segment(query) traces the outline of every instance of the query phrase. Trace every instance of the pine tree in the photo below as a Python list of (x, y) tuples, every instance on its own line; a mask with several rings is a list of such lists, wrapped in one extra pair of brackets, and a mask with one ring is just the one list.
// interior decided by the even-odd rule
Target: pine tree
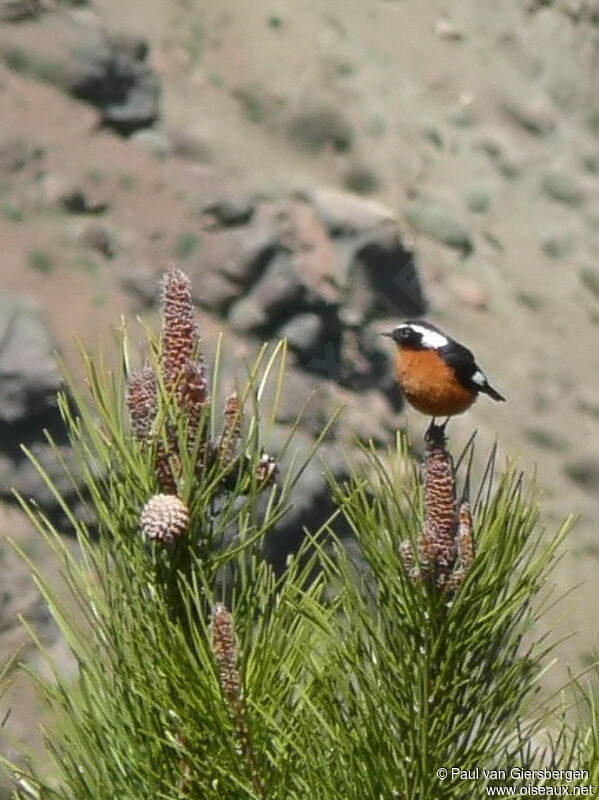
[[(265, 421), (260, 400), (267, 381), (284, 381), (284, 343), (259, 354), (244, 389), (222, 398), (218, 380), (220, 349), (209, 371), (193, 309), (189, 278), (173, 266), (163, 280), (162, 331), (150, 339), (148, 363), (130, 371), (126, 331), (120, 337), (122, 372), (109, 373), (87, 356), (89, 398), (71, 382), (70, 395), (61, 397), (62, 414), (88, 486), (79, 498), (95, 521), (93, 529), (69, 508), (48, 479), (76, 533), (80, 552), (74, 556), (50, 521), (23, 500), (24, 507), (62, 564), (65, 580), (81, 614), (75, 620), (32, 564), (33, 573), (77, 662), (75, 682), (55, 671), (52, 680), (37, 679), (41, 694), (60, 720), (44, 737), (55, 768), (52, 776), (8, 765), (16, 781), (15, 799), (122, 800), (194, 798), (432, 800), (484, 796), (493, 779), (465, 780), (450, 771), (503, 766), (572, 765), (582, 758), (579, 736), (535, 701), (535, 691), (551, 645), (533, 633), (542, 608), (537, 602), (569, 524), (549, 539), (538, 529), (538, 504), (513, 466), (496, 475), (494, 453), (475, 493), (468, 450), (455, 466), (442, 431), (433, 428), (427, 440), (422, 475), (402, 439), (387, 453), (364, 449), (366, 464), (343, 486), (330, 479), (337, 510), (354, 532), (356, 548), (347, 549), (334, 535), (335, 518), (320, 531), (306, 532), (305, 544), (278, 575), (266, 559), (264, 544), (292, 501), (294, 483), (303, 466), (286, 475), (264, 445)], [(537, 736), (552, 727), (557, 731), (554, 745), (544, 750)]]

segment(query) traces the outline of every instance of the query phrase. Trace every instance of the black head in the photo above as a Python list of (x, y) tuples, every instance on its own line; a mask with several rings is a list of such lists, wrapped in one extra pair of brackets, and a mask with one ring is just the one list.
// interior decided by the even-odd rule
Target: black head
[(384, 334), (392, 339), (398, 346), (410, 349), (438, 349), (448, 344), (448, 338), (436, 327), (422, 321), (408, 321), (396, 327), (392, 332)]

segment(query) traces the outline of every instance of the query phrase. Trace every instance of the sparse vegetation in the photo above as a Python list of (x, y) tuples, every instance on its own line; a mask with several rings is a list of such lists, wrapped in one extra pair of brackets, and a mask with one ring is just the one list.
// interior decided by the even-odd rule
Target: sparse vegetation
[[(40, 658), (47, 660), (51, 678), (36, 677), (42, 700), (54, 713), (46, 741), (55, 769), (50, 779), (25, 763), (10, 766), (17, 788), (14, 800), (139, 800), (145, 798), (272, 800), (403, 798), (461, 800), (465, 783), (446, 771), (446, 764), (469, 770), (494, 759), (507, 766), (571, 768), (595, 764), (593, 746), (564, 723), (565, 704), (554, 699), (548, 708), (532, 702), (552, 646), (537, 631), (542, 607), (533, 602), (545, 587), (570, 523), (547, 539), (539, 529), (536, 499), (513, 469), (496, 476), (494, 451), (476, 488), (469, 443), (456, 468), (440, 427), (427, 433), (422, 479), (401, 438), (385, 452), (362, 448), (362, 465), (343, 482), (328, 479), (336, 513), (320, 531), (309, 531), (305, 542), (277, 573), (267, 559), (266, 541), (291, 505), (296, 481), (308, 464), (292, 460), (286, 473), (266, 447), (285, 375), (285, 344), (261, 349), (244, 388), (221, 397), (221, 348), (209, 373), (192, 307), (190, 280), (173, 266), (164, 277), (161, 336), (149, 335), (147, 363), (133, 371), (126, 330), (120, 331), (118, 369), (109, 373), (87, 356), (86, 393), (73, 384), (59, 402), (70, 440), (83, 469), (96, 532), (62, 502), (76, 533), (78, 553), (66, 544), (49, 518), (24, 497), (21, 505), (59, 561), (79, 614), (68, 613), (63, 600), (36, 570), (35, 579), (76, 660), (76, 678), (59, 673), (40, 643)], [(492, 777), (467, 785), (468, 798), (483, 798), (502, 778)], [(355, 545), (349, 553), (332, 526), (338, 517), (353, 531)], [(544, 747), (537, 744), (550, 719), (557, 736)], [(264, 408), (264, 387), (275, 380), (274, 408)], [(55, 484), (30, 453), (53, 494), (61, 496)], [(296, 424), (282, 450), (292, 448)], [(326, 425), (314, 447), (315, 451), (328, 433)], [(461, 497), (461, 484), (473, 490)], [(541, 785), (556, 785), (551, 775)]]
[(375, 171), (365, 164), (355, 164), (347, 170), (344, 176), (344, 182), (347, 188), (356, 193), (366, 195), (374, 193), (380, 188), (381, 182)]
[(22, 208), (6, 200), (0, 207), (0, 215), (6, 220), (12, 222), (23, 222), (25, 219), (25, 214)]
[(247, 84), (235, 88), (232, 93), (235, 98), (239, 103), (247, 120), (254, 124), (262, 124), (273, 118), (285, 105), (285, 100), (268, 93), (261, 87), (256, 84)]
[(583, 286), (590, 291), (590, 292), (595, 298), (599, 298), (599, 270), (590, 267), (587, 267), (580, 269), (579, 274), (580, 280)]
[(98, 167), (94, 167), (87, 170), (87, 176), (92, 183), (99, 186), (103, 184), (105, 180), (105, 174), (103, 170)]
[(557, 452), (564, 452), (567, 448), (567, 441), (562, 434), (548, 427), (543, 427), (537, 426), (526, 429), (526, 437), (533, 443), (545, 449)]
[(566, 462), (563, 467), (564, 472), (571, 481), (584, 489), (596, 491), (599, 487), (599, 461), (589, 458), (578, 458), (578, 459)]
[(182, 233), (176, 243), (174, 253), (177, 259), (184, 260), (193, 254), (201, 244), (201, 238), (197, 233), (188, 231)]
[(353, 127), (339, 110), (328, 106), (323, 106), (314, 109), (300, 112), (289, 122), (289, 135), (292, 142), (301, 149), (313, 153), (328, 148), (340, 153), (348, 152), (352, 147), (354, 136)]
[(537, 311), (543, 306), (543, 299), (538, 295), (521, 290), (516, 293), (515, 297), (520, 304), (532, 311)]
[(34, 250), (29, 253), (27, 258), (29, 266), (39, 272), (46, 274), (53, 272), (55, 268), (54, 260), (50, 254), (43, 250)]
[[(125, 190), (130, 191), (138, 187), (138, 178), (134, 175), (130, 173), (122, 173), (118, 179), (118, 183), (121, 188)], [(163, 188), (162, 186), (159, 188)]]
[(58, 61), (37, 56), (30, 51), (22, 49), (16, 45), (9, 47), (4, 47), (0, 49), (0, 58), (9, 69), (29, 76), (40, 81), (56, 85), (62, 85), (64, 81), (63, 69), (61, 63)]

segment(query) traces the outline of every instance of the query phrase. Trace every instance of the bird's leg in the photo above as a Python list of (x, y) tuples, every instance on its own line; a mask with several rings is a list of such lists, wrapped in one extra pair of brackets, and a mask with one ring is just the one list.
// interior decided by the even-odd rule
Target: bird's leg
[(428, 435), (433, 433), (436, 427), (436, 417), (432, 417), (431, 421), (428, 427), (425, 435), (428, 436)]
[(447, 425), (451, 418), (452, 417), (448, 416), (440, 427), (443, 430), (444, 434), (447, 426)]

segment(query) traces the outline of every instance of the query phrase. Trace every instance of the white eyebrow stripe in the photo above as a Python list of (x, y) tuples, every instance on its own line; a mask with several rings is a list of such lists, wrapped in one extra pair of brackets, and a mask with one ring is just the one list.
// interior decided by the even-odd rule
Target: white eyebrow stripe
[(485, 386), (487, 382), (486, 376), (484, 374), (480, 369), (477, 369), (472, 376), (471, 379), (474, 383), (480, 386)]
[(427, 347), (435, 349), (441, 348), (447, 345), (449, 342), (448, 338), (439, 332), (430, 329), (424, 326), (416, 324), (412, 324), (408, 326), (422, 336), (422, 343)]

